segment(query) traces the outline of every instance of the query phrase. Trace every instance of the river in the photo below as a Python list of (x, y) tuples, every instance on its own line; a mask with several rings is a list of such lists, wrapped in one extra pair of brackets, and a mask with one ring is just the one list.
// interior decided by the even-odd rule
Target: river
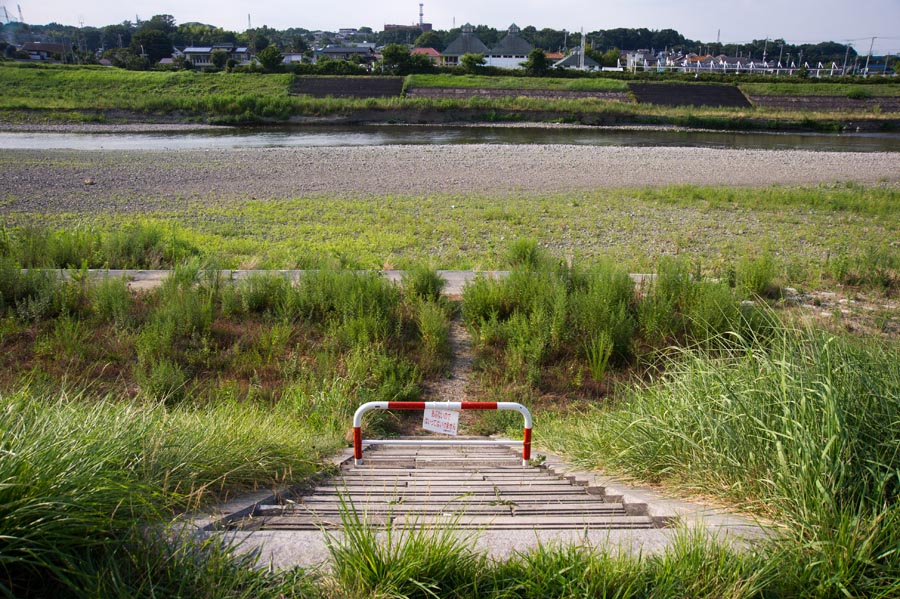
[(185, 150), (216, 150), (266, 148), (378, 146), (391, 145), (455, 145), (478, 144), (620, 146), (641, 147), (703, 147), (707, 148), (871, 152), (900, 152), (900, 133), (851, 133), (835, 134), (813, 133), (727, 132), (683, 129), (551, 127), (426, 126), (376, 125), (372, 126), (311, 126), (283, 128), (228, 128), (159, 133), (107, 132), (68, 133), (30, 132), (0, 132), (0, 148), (30, 150), (56, 149), (121, 151), (126, 150), (174, 151)]

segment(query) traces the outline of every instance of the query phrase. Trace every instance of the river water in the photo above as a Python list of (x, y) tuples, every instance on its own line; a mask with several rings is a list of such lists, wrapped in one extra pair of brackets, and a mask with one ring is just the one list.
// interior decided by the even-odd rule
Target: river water
[(734, 132), (629, 128), (497, 127), (483, 126), (471, 127), (378, 125), (349, 127), (327, 126), (311, 126), (284, 128), (233, 128), (157, 133), (48, 133), (0, 132), (0, 148), (30, 150), (57, 149), (92, 150), (143, 150), (160, 151), (304, 147), (330, 147), (400, 145), (522, 144), (563, 144), (592, 146), (673, 147), (694, 147), (748, 149), (872, 152), (900, 152), (900, 133), (848, 133), (838, 134), (802, 133)]

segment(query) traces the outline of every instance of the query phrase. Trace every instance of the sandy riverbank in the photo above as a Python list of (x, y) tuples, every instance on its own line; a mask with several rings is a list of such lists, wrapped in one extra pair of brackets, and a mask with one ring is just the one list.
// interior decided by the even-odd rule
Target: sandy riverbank
[(160, 152), (134, 151), (0, 151), (0, 211), (76, 211), (106, 209), (131, 211), (167, 205), (170, 201), (190, 197), (252, 197), (262, 199), (328, 194), (347, 195), (430, 195), (446, 193), (489, 194), (569, 192), (607, 187), (669, 186), (681, 184), (742, 186), (819, 184), (846, 181), (900, 184), (900, 162), (895, 154), (689, 148), (600, 147), (559, 145), (462, 145), (454, 146), (380, 146)]

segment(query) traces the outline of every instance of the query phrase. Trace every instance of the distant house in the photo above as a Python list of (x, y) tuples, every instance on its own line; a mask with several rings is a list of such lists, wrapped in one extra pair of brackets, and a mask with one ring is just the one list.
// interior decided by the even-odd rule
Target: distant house
[(305, 53), (293, 52), (282, 52), (283, 58), (283, 64), (291, 64), (307, 62), (309, 61)]
[(466, 23), (462, 28), (462, 32), (461, 36), (452, 41), (442, 53), (442, 59), (441, 64), (447, 66), (456, 66), (460, 64), (460, 58), (466, 54), (481, 54), (486, 57), (490, 54), (490, 50), (474, 33), (474, 28), (470, 23)]
[(579, 69), (587, 71), (594, 71), (600, 69), (600, 65), (589, 56), (585, 55), (582, 64), (581, 50), (579, 48), (574, 50), (571, 54), (553, 64), (553, 68), (564, 69)]
[(39, 42), (26, 42), (22, 47), (23, 51), (27, 52), (32, 60), (49, 60), (61, 57), (72, 51), (72, 44)]
[(442, 56), (440, 52), (433, 48), (414, 48), (410, 51), (412, 55), (420, 55), (427, 56), (433, 64), (440, 64)]
[(317, 57), (326, 57), (333, 60), (351, 60), (355, 58), (365, 62), (372, 62), (376, 60), (376, 53), (374, 49), (371, 45), (347, 46), (330, 45), (314, 52)]
[(196, 66), (208, 66), (213, 64), (211, 58), (212, 52), (220, 50), (226, 52), (229, 59), (234, 59), (240, 64), (250, 64), (251, 54), (248, 47), (238, 47), (234, 44), (228, 43), (220, 43), (212, 46), (192, 47), (186, 47), (183, 51), (184, 57)]
[(551, 65), (552, 64), (561, 60), (565, 58), (565, 54), (561, 52), (545, 52), (546, 57)]
[(520, 35), (521, 31), (514, 23), (509, 28), (506, 36), (485, 56), (487, 65), (496, 67), (514, 69), (520, 69), (524, 68), (522, 64), (527, 60), (529, 54), (534, 47)]

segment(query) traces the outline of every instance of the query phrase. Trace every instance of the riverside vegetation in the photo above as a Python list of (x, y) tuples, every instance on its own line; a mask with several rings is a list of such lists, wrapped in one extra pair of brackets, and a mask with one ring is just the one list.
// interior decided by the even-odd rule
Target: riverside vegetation
[[(615, 260), (633, 272), (651, 272), (659, 255), (676, 254), (700, 265), (705, 274), (724, 277), (742, 258), (768, 252), (774, 256), (778, 278), (813, 289), (861, 285), (891, 290), (900, 261), (898, 248), (900, 192), (895, 184), (866, 185), (843, 183), (810, 187), (772, 186), (758, 189), (685, 186), (551, 194), (389, 196), (385, 197), (336, 196), (277, 199), (227, 198), (182, 198), (159, 207), (149, 202), (140, 221), (130, 213), (104, 213), (87, 203), (77, 212), (17, 211), (15, 197), (7, 200), (6, 228), (0, 229), (0, 252), (26, 267), (69, 268), (160, 268), (184, 257), (214, 258), (222, 268), (313, 268), (338, 266), (365, 269), (416, 266), (423, 255), (446, 269), (491, 269), (504, 265), (507, 240), (537, 236), (558, 255), (590, 263), (601, 257)], [(43, 222), (47, 228), (34, 229), (32, 222)]]
[[(794, 126), (832, 130), (845, 120), (883, 122), (889, 127), (893, 122), (890, 114), (866, 109), (840, 113), (775, 110), (762, 108), (738, 109), (699, 107), (669, 107), (593, 99), (557, 100), (530, 98), (488, 98), (434, 99), (401, 97), (353, 99), (290, 96), (294, 76), (289, 74), (165, 72), (136, 72), (97, 67), (0, 63), (0, 115), (5, 121), (38, 120), (106, 122), (138, 114), (142, 120), (204, 120), (220, 124), (285, 121), (294, 117), (349, 115), (363, 110), (383, 114), (386, 121), (394, 120), (392, 113), (431, 111), (464, 114), (463, 120), (560, 120), (576, 122), (580, 119), (719, 127), (725, 129)], [(627, 91), (625, 82), (615, 78), (569, 79), (461, 76), (457, 75), (410, 75), (405, 82), (406, 91), (415, 87), (476, 87), (595, 91)], [(752, 78), (747, 91), (764, 95), (830, 95), (853, 98), (900, 95), (900, 86), (893, 83), (868, 84), (820, 83), (754, 83)]]
[[(478, 350), (479, 394), (486, 399), (522, 400), (539, 414), (538, 443), (594, 466), (713, 496), (788, 525), (777, 540), (740, 551), (684, 530), (668, 554), (640, 558), (588, 548), (542, 547), (497, 563), (478, 555), (464, 537), (393, 530), (389, 548), (349, 508), (344, 517), (346, 537), (331, 538), (332, 571), (265, 572), (214, 543), (179, 534), (179, 513), (258, 485), (296, 485), (316, 469), (316, 458), (339, 447), (354, 407), (369, 399), (412, 399), (423, 377), (439, 376), (446, 364), (450, 304), (436, 296), (441, 283), (430, 267), (411, 268), (401, 290), (373, 274), (326, 270), (307, 274), (295, 285), (273, 274), (224, 285), (212, 263), (174, 231), (152, 227), (82, 236), (44, 230), (6, 231), (0, 267), (0, 341), (3, 357), (0, 517), (4, 547), (0, 557), (0, 590), (9, 596), (454, 597), (790, 597), (897, 596), (900, 577), (898, 525), (900, 386), (897, 340), (859, 339), (834, 331), (799, 330), (766, 304), (779, 296), (777, 259), (765, 253), (735, 261), (712, 279), (683, 258), (662, 259), (639, 294), (623, 266), (603, 261), (566, 265), (529, 239), (509, 243), (505, 263), (514, 270), (504, 281), (478, 280), (466, 288), (460, 309)], [(65, 279), (46, 271), (22, 271), (23, 261), (41, 256), (140, 266), (138, 256), (174, 270), (166, 283), (155, 291), (131, 293), (122, 280), (93, 281), (75, 267)], [(483, 423), (483, 432), (501, 430), (509, 424), (501, 416)], [(895, 264), (886, 270), (891, 293), (899, 275)], [(368, 424), (389, 431), (393, 423), (384, 416)]]

